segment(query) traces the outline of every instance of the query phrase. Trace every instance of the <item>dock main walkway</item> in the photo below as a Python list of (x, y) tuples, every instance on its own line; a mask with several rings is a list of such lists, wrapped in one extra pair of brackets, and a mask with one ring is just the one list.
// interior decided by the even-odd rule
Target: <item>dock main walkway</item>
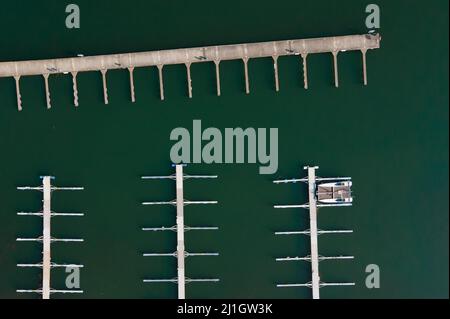
[(185, 254), (184, 231), (185, 233), (184, 224), (184, 207), (183, 172), (183, 167), (180, 165), (176, 165), (176, 204), (177, 216), (176, 220), (177, 230), (177, 259), (178, 289), (178, 293), (179, 299), (185, 299)]
[(308, 167), (308, 195), (309, 199), (310, 229), (310, 248), (312, 271), (312, 285), (313, 299), (320, 299), (319, 291), (320, 287), (319, 264), (318, 243), (317, 211), (317, 207), (315, 191), (316, 187), (316, 179), (315, 170), (316, 168), (312, 167)]
[(84, 213), (60, 213), (52, 212), (51, 203), (51, 197), (52, 191), (59, 190), (69, 190), (74, 191), (83, 190), (83, 187), (55, 187), (51, 185), (52, 176), (42, 176), (42, 186), (34, 187), (24, 186), (26, 187), (18, 187), (18, 190), (35, 190), (43, 192), (43, 207), (41, 212), (19, 212), (18, 215), (25, 216), (23, 215), (41, 216), (43, 219), (43, 225), (42, 236), (37, 238), (17, 238), (17, 241), (33, 241), (42, 242), (43, 246), (42, 256), (42, 263), (32, 264), (17, 264), (18, 267), (35, 267), (42, 268), (42, 287), (39, 289), (18, 289), (17, 293), (26, 293), (33, 292), (42, 294), (42, 299), (50, 299), (50, 293), (83, 293), (83, 291), (74, 289), (64, 290), (51, 289), (51, 268), (56, 267), (61, 267), (82, 268), (84, 265), (76, 264), (59, 264), (51, 262), (51, 246), (52, 242), (83, 242), (83, 239), (62, 239), (52, 238), (51, 233), (51, 218), (54, 216), (84, 216)]
[(43, 177), (43, 275), (42, 279), (43, 299), (50, 299), (50, 279), (51, 257), (51, 190), (50, 177)]
[(321, 178), (316, 176), (316, 171), (319, 166), (306, 166), (303, 168), (309, 172), (307, 178), (279, 180), (273, 182), (277, 184), (303, 182), (308, 184), (308, 195), (309, 201), (307, 204), (295, 205), (275, 205), (274, 208), (281, 209), (289, 209), (300, 208), (309, 209), (309, 215), (310, 229), (302, 231), (290, 231), (276, 232), (275, 235), (310, 235), (310, 255), (303, 257), (290, 257), (276, 258), (276, 261), (284, 262), (301, 261), (307, 261), (311, 262), (311, 282), (305, 283), (276, 284), (279, 288), (302, 287), (307, 287), (312, 289), (312, 295), (313, 299), (320, 299), (320, 288), (327, 286), (352, 286), (355, 284), (350, 282), (334, 283), (323, 282), (320, 280), (319, 267), (319, 262), (323, 260), (350, 260), (354, 258), (353, 256), (320, 256), (318, 249), (318, 236), (321, 234), (343, 234), (352, 233), (352, 230), (319, 230), (317, 224), (317, 216), (318, 208), (323, 207), (334, 207), (351, 206), (351, 203), (338, 203), (326, 204), (318, 203), (317, 194), (317, 182), (330, 181), (350, 181), (351, 177)]
[(376, 49), (380, 47), (381, 36), (377, 34), (364, 34), (362, 35), (354, 35), (305, 39), (222, 45), (221, 45), (130, 53), (105, 55), (37, 60), (4, 62), (0, 62), (0, 77), (13, 77), (16, 83), (17, 103), (18, 111), (22, 110), (20, 87), (20, 78), (24, 76), (42, 75), (45, 83), (47, 108), (51, 107), (49, 76), (56, 74), (72, 74), (73, 83), (74, 105), (78, 106), (77, 74), (81, 72), (100, 71), (102, 76), (104, 99), (105, 104), (108, 104), (107, 80), (106, 75), (108, 70), (125, 69), (129, 70), (131, 100), (135, 103), (134, 80), (133, 73), (135, 68), (156, 66), (158, 70), (160, 86), (160, 99), (164, 100), (163, 71), (163, 66), (182, 64), (186, 65), (188, 97), (192, 97), (192, 85), (190, 68), (193, 63), (214, 62), (216, 69), (216, 75), (217, 95), (221, 95), (219, 66), (221, 61), (232, 60), (242, 60), (244, 64), (245, 88), (246, 94), (250, 93), (248, 66), (249, 59), (271, 57), (274, 64), (274, 76), (275, 90), (279, 91), (278, 66), (278, 57), (293, 55), (300, 56), (303, 62), (304, 88), (308, 88), (307, 58), (309, 54), (326, 53), (332, 53), (333, 58), (335, 85), (339, 86), (337, 57), (339, 52), (352, 51), (362, 51), (363, 78), (364, 84), (367, 85), (366, 52), (371, 49)]
[(169, 227), (145, 227), (141, 230), (148, 231), (174, 231), (177, 235), (177, 246), (175, 252), (163, 253), (143, 253), (144, 257), (177, 257), (177, 277), (168, 279), (144, 279), (143, 283), (176, 283), (178, 287), (178, 299), (186, 299), (185, 284), (191, 282), (219, 282), (218, 278), (198, 278), (194, 279), (186, 277), (185, 268), (185, 258), (191, 256), (218, 256), (218, 253), (203, 252), (199, 253), (193, 253), (185, 251), (185, 231), (194, 230), (218, 230), (218, 227), (207, 227), (197, 226), (195, 227), (185, 226), (184, 221), (184, 205), (204, 205), (217, 204), (217, 201), (193, 201), (184, 199), (184, 179), (216, 179), (217, 175), (185, 175), (183, 172), (183, 165), (175, 165), (175, 175), (165, 176), (143, 176), (142, 179), (151, 180), (171, 179), (176, 181), (176, 199), (172, 201), (159, 201), (143, 202), (142, 205), (174, 205), (176, 208), (176, 225)]

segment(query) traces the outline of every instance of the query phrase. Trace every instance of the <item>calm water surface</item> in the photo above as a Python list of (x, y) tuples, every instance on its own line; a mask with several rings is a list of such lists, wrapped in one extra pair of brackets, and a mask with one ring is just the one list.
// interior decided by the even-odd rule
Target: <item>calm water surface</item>
[[(281, 90), (278, 94), (273, 89), (273, 67), (270, 59), (250, 60), (251, 95), (245, 96), (242, 61), (221, 63), (222, 97), (216, 97), (214, 64), (193, 65), (193, 100), (187, 98), (185, 66), (165, 67), (165, 102), (160, 102), (157, 73), (153, 67), (135, 70), (136, 104), (129, 102), (128, 72), (120, 70), (108, 71), (109, 105), (103, 105), (100, 72), (79, 74), (80, 108), (73, 108), (70, 76), (51, 76), (52, 110), (46, 111), (42, 77), (21, 78), (24, 112), (16, 111), (14, 80), (0, 78), (0, 298), (38, 298), (38, 295), (16, 295), (17, 288), (38, 288), (41, 274), (37, 269), (16, 269), (17, 262), (37, 262), (41, 257), (39, 244), (14, 242), (17, 236), (40, 236), (41, 219), (15, 216), (16, 211), (39, 210), (41, 194), (15, 191), (17, 185), (36, 185), (40, 174), (56, 175), (56, 186), (85, 185), (86, 191), (55, 193), (53, 207), (58, 211), (85, 211), (84, 218), (53, 218), (54, 237), (84, 237), (84, 244), (53, 244), (53, 261), (83, 263), (81, 285), (85, 292), (83, 296), (53, 296), (73, 298), (176, 298), (176, 284), (142, 284), (142, 278), (171, 278), (176, 276), (176, 258), (142, 258), (142, 252), (167, 252), (176, 249), (176, 233), (143, 233), (140, 227), (175, 224), (175, 210), (171, 207), (142, 207), (141, 200), (170, 200), (175, 197), (173, 181), (140, 181), (141, 174), (171, 174), (169, 133), (174, 127), (192, 127), (192, 119), (201, 119), (204, 127), (279, 127), (279, 171), (273, 176), (259, 175), (257, 165), (189, 165), (187, 173), (219, 174), (219, 180), (186, 182), (186, 199), (220, 201), (216, 206), (188, 206), (185, 211), (187, 225), (218, 225), (219, 232), (187, 232), (186, 246), (190, 252), (217, 251), (221, 256), (187, 259), (187, 277), (196, 278), (220, 277), (220, 284), (190, 284), (186, 289), (188, 298), (311, 298), (310, 289), (276, 289), (276, 282), (307, 282), (311, 279), (309, 263), (275, 263), (275, 256), (305, 256), (309, 249), (308, 237), (275, 238), (274, 231), (308, 228), (307, 211), (275, 211), (273, 203), (303, 203), (306, 199), (305, 185), (275, 185), (270, 182), (277, 177), (303, 177), (303, 164), (319, 164), (321, 176), (353, 176), (356, 205), (350, 208), (322, 209), (318, 217), (321, 229), (354, 229), (354, 234), (319, 237), (321, 255), (355, 255), (355, 261), (328, 261), (320, 264), (322, 281), (356, 281), (355, 287), (321, 289), (322, 298), (389, 298), (448, 297), (448, 215), (448, 146), (448, 1), (377, 1), (382, 11), (382, 49), (368, 53), (369, 87), (362, 87), (361, 54), (349, 52), (339, 56), (340, 89), (333, 88), (332, 55), (312, 55), (309, 60), (310, 91), (302, 90), (301, 64), (297, 56), (279, 59)], [(0, 4), (0, 57), (1, 61), (127, 52), (208, 45), (365, 33), (365, 1), (265, 1), (180, 2), (173, 4), (144, 1), (76, 1), (81, 9), (81, 30), (65, 29), (65, 2), (48, 1), (10, 1)], [(374, 263), (381, 267), (381, 289), (370, 290), (365, 287), (365, 266)], [(61, 269), (53, 272), (52, 287), (63, 288), (65, 274)]]

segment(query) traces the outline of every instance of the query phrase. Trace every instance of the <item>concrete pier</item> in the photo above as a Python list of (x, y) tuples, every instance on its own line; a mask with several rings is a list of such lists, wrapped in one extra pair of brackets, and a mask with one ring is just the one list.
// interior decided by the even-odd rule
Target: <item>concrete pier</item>
[[(310, 54), (331, 53), (337, 58), (337, 52), (350, 51), (359, 51), (363, 52), (364, 83), (367, 84), (366, 65), (365, 59), (367, 50), (379, 48), (381, 39), (379, 35), (364, 34), (356, 35), (278, 41), (212, 46), (131, 53), (40, 60), (5, 62), (0, 62), (0, 77), (14, 77), (16, 81), (16, 91), (19, 98), (19, 78), (23, 76), (80, 72), (95, 71), (102, 72), (104, 87), (104, 99), (106, 105), (108, 101), (106, 90), (106, 70), (157, 66), (159, 74), (161, 100), (164, 100), (163, 77), (163, 65), (170, 65), (183, 64), (189, 66), (194, 63), (211, 62), (216, 63), (217, 92), (220, 96), (219, 70), (218, 66), (220, 61), (233, 60), (244, 60), (245, 92), (250, 93), (248, 69), (248, 61), (255, 58), (274, 57), (297, 55), (303, 57), (303, 64), (305, 88), (307, 88), (306, 56)], [(335, 80), (337, 77), (337, 60), (335, 66)], [(18, 98), (18, 110), (23, 109)], [(187, 95), (192, 96), (190, 84)], [(337, 79), (334, 85), (338, 86)], [(276, 84), (275, 89), (280, 87)], [(277, 66), (275, 72), (278, 73)]]
[(186, 63), (187, 76), (187, 80), (188, 94), (189, 98), (192, 98), (192, 84), (190, 68), (191, 64), (190, 63)]

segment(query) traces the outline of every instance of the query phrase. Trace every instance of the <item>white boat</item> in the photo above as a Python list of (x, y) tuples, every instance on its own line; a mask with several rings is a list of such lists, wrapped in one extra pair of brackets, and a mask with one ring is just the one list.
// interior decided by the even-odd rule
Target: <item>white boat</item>
[(352, 203), (353, 199), (351, 190), (352, 182), (350, 181), (339, 181), (337, 182), (325, 183), (317, 185), (317, 200), (322, 203), (332, 204), (347, 203)]

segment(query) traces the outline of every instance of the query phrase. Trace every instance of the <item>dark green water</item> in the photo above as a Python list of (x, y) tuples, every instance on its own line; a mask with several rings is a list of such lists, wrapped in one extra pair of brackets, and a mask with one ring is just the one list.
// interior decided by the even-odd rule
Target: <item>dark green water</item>
[[(314, 55), (309, 59), (310, 91), (303, 90), (299, 60), (293, 56), (279, 59), (281, 92), (274, 93), (271, 60), (250, 60), (251, 95), (245, 96), (241, 61), (221, 63), (222, 97), (215, 96), (214, 64), (193, 65), (193, 100), (187, 98), (184, 66), (165, 67), (166, 101), (160, 102), (156, 69), (145, 68), (135, 71), (136, 104), (130, 103), (127, 71), (108, 72), (109, 105), (103, 105), (100, 73), (84, 73), (79, 76), (80, 108), (73, 108), (70, 76), (50, 77), (53, 109), (46, 111), (42, 77), (26, 77), (21, 80), (24, 112), (17, 112), (13, 79), (0, 77), (0, 298), (35, 298), (39, 295), (16, 295), (17, 288), (37, 288), (40, 284), (39, 270), (17, 269), (16, 262), (37, 262), (40, 257), (40, 244), (14, 242), (17, 236), (39, 236), (42, 227), (40, 218), (15, 216), (18, 210), (39, 210), (41, 194), (15, 191), (15, 186), (39, 184), (39, 174), (55, 174), (57, 186), (83, 185), (85, 192), (56, 192), (53, 204), (55, 211), (85, 211), (84, 218), (53, 218), (54, 237), (83, 237), (84, 244), (53, 244), (53, 261), (83, 263), (81, 283), (85, 298), (176, 298), (176, 284), (142, 284), (142, 278), (170, 278), (176, 275), (176, 259), (153, 259), (140, 257), (143, 252), (174, 251), (176, 244), (175, 233), (155, 234), (140, 232), (142, 226), (174, 225), (176, 211), (171, 207), (141, 207), (142, 200), (168, 200), (176, 197), (172, 181), (140, 181), (141, 174), (171, 174), (169, 131), (178, 126), (190, 128), (194, 119), (201, 119), (204, 127), (279, 127), (279, 171), (273, 176), (259, 175), (256, 165), (189, 165), (187, 173), (219, 174), (217, 181), (186, 181), (186, 199), (218, 199), (219, 206), (186, 207), (186, 225), (219, 225), (218, 232), (187, 232), (186, 243), (188, 251), (219, 251), (221, 257), (199, 257), (186, 260), (188, 277), (219, 277), (220, 284), (190, 284), (186, 289), (188, 298), (311, 298), (307, 288), (276, 289), (276, 282), (309, 282), (311, 269), (308, 263), (275, 263), (275, 257), (307, 255), (308, 237), (275, 238), (273, 231), (308, 228), (307, 211), (275, 211), (272, 204), (305, 202), (307, 189), (301, 185), (273, 185), (272, 179), (305, 175), (301, 168), (306, 164), (319, 164), (321, 176), (353, 176), (356, 205), (350, 208), (320, 210), (319, 223), (320, 229), (354, 228), (354, 234), (319, 237), (321, 255), (354, 254), (356, 260), (320, 263), (322, 281), (356, 281), (356, 287), (321, 289), (322, 298), (393, 298), (448, 297), (449, 140), (448, 111), (448, 1), (380, 1), (382, 48), (368, 54), (369, 87), (361, 85), (361, 61), (358, 52), (339, 55), (340, 89), (333, 88), (332, 55)], [(358, 33), (367, 32), (364, 22), (366, 1), (246, 1), (207, 2), (179, 1), (177, 5), (145, 1), (75, 1), (81, 7), (81, 30), (65, 29), (65, 1), (5, 1), (0, 4), (0, 61), (72, 56), (80, 52), (87, 55)], [(365, 266), (374, 262), (381, 268), (381, 289), (365, 288)], [(63, 270), (53, 272), (52, 288), (64, 288)]]

